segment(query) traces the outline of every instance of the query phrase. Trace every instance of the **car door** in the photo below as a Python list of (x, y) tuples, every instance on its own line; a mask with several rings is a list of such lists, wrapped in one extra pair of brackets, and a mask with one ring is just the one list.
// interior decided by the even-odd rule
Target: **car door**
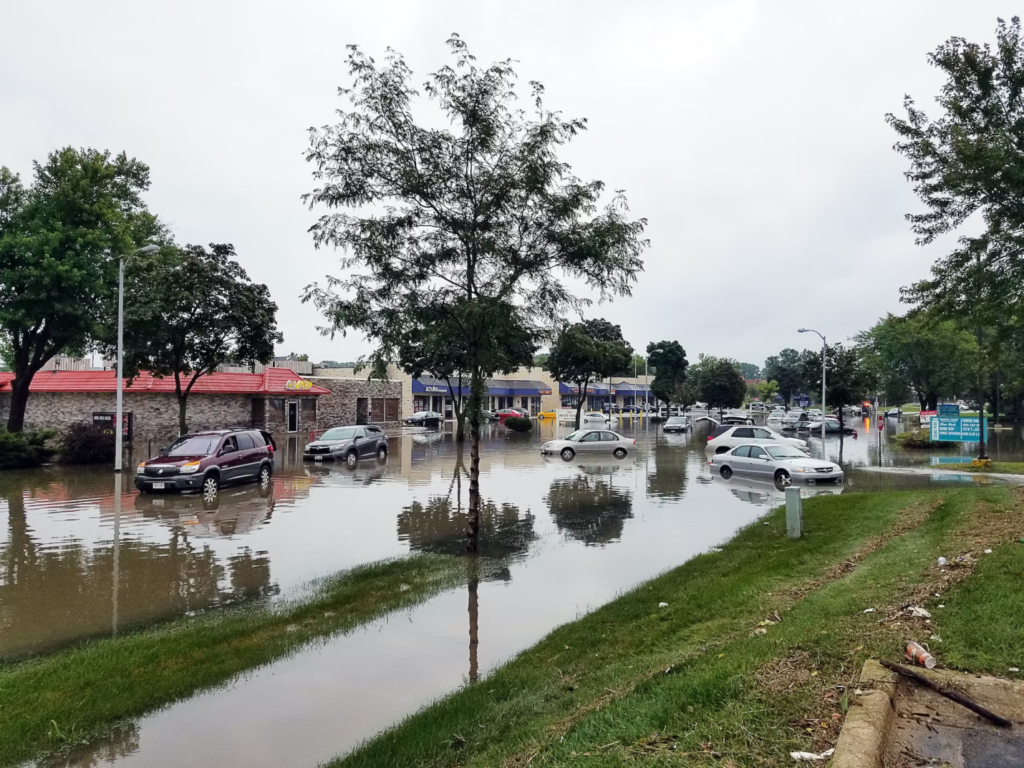
[(763, 448), (757, 445), (749, 446), (748, 470), (751, 474), (763, 476), (772, 474), (773, 467), (768, 454)]
[(772, 442), (777, 442), (776, 436), (769, 430), (762, 428), (753, 428), (754, 437), (757, 441)]
[(259, 466), (259, 456), (254, 441), (250, 434), (242, 432), (235, 436), (239, 448), (236, 468), (237, 479), (249, 478), (253, 477), (257, 474)]
[(602, 447), (601, 438), (601, 433), (596, 430), (585, 435), (577, 442), (578, 450), (581, 452), (591, 453), (600, 451)]
[(600, 434), (601, 437), (602, 449), (607, 452), (613, 452), (620, 447), (620, 440), (617, 434), (609, 431), (602, 431)]
[(239, 472), (239, 465), (240, 453), (235, 435), (228, 435), (222, 439), (221, 444), (218, 450), (218, 465), (220, 469), (220, 479), (222, 484), (228, 484), (233, 482), (238, 478)]
[(733, 450), (722, 464), (728, 464), (733, 471), (737, 473), (747, 473), (749, 470), (749, 458), (750, 446), (744, 445)]
[(754, 429), (750, 427), (736, 427), (729, 436), (729, 445), (732, 446), (740, 445), (754, 439)]

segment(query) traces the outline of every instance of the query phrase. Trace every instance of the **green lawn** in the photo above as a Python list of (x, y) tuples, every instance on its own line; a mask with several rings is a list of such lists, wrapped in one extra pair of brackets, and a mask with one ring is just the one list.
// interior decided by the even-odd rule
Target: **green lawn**
[(971, 464), (961, 464), (957, 463), (941, 464), (935, 465), (935, 469), (953, 470), (959, 472), (992, 473), (1013, 474), (1024, 474), (1024, 462), (992, 462), (991, 467), (976, 467)]
[[(1024, 545), (1012, 543), (1024, 533), (1020, 491), (1003, 487), (816, 497), (804, 502), (806, 535), (796, 542), (786, 538), (784, 512), (778, 510), (743, 531), (719, 552), (705, 554), (633, 590), (582, 619), (562, 627), (491, 674), (418, 713), (333, 764), (343, 767), (637, 765), (777, 766), (791, 764), (789, 750), (819, 750), (834, 745), (861, 666), (868, 657), (898, 658), (907, 639), (929, 640), (942, 664), (1004, 675), (1009, 667), (1024, 667)], [(914, 601), (932, 611), (931, 624), (897, 615), (896, 606)], [(968, 551), (980, 561), (976, 571), (954, 559)], [(942, 573), (935, 563), (941, 554), (955, 562)]]
[(1, 668), (0, 676), (0, 765), (15, 765), (41, 753), (64, 749), (89, 740), (124, 719), (136, 717), (205, 689), (229, 682), (241, 673), (276, 660), (317, 639), (350, 629), (384, 614), (416, 603), (465, 579), (466, 561), (450, 557), (420, 555), (363, 566), (313, 584), (310, 597), (300, 602), (272, 606), (262, 605), (212, 613), (115, 638), (89, 642), (79, 647)]

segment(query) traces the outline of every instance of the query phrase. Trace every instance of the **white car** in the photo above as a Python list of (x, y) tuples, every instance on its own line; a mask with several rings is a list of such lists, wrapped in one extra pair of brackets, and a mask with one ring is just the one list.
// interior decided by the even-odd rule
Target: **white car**
[(598, 411), (594, 411), (590, 412), (585, 412), (581, 414), (581, 424), (594, 423), (606, 424), (610, 423), (611, 419), (609, 415)]
[(767, 417), (766, 421), (770, 423), (779, 423), (781, 424), (785, 415), (785, 412), (781, 410), (773, 410)]
[(569, 461), (578, 454), (590, 455), (597, 454), (610, 454), (617, 458), (624, 458), (631, 452), (635, 450), (635, 440), (627, 438), (619, 434), (603, 429), (580, 429), (568, 435), (564, 438), (548, 441), (541, 446), (541, 455), (558, 454), (564, 460)]
[(775, 486), (784, 487), (798, 481), (807, 482), (842, 482), (845, 476), (840, 466), (832, 462), (809, 457), (791, 445), (764, 445), (745, 443), (713, 457), (709, 463), (713, 472), (717, 471), (723, 479), (729, 479), (734, 473), (774, 480)]
[(792, 409), (785, 414), (782, 419), (783, 423), (789, 424), (800, 421), (802, 416), (805, 419), (809, 417), (804, 417), (805, 412), (800, 409)]
[(708, 452), (721, 453), (740, 445), (749, 444), (772, 444), (789, 445), (804, 450), (808, 450), (806, 440), (786, 437), (766, 427), (752, 426), (736, 426), (722, 425), (711, 431), (708, 435), (708, 444), (706, 449)]

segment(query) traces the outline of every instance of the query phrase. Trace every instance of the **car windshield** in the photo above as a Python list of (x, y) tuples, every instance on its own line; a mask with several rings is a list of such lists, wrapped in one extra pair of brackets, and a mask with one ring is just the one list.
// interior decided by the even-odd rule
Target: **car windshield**
[(771, 446), (766, 448), (769, 454), (775, 459), (806, 458), (805, 454), (795, 447), (786, 445), (787, 446)]
[(181, 439), (170, 446), (165, 455), (172, 457), (197, 456), (206, 456), (213, 453), (219, 441), (219, 435), (201, 435)]
[(411, 418), (416, 418), (423, 417), (427, 416), (427, 412), (423, 411), (419, 411), (421, 412), (415, 412), (412, 416)]
[(356, 434), (356, 428), (348, 427), (350, 428), (335, 428), (327, 430), (321, 437), (320, 440), (331, 441), (351, 440)]
[(670, 417), (666, 423), (669, 424), (681, 424), (686, 422), (686, 417)]
[(577, 442), (585, 435), (589, 432), (584, 430), (579, 430), (573, 432), (566, 436), (565, 440), (573, 442)]

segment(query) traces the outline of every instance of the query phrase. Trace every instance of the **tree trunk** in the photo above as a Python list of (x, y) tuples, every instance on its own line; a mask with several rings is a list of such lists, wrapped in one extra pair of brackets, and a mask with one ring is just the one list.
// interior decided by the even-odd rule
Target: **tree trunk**
[(469, 641), (469, 683), (475, 683), (478, 679), (478, 646), (479, 642), (478, 635), (478, 587), (479, 583), (478, 570), (478, 563), (475, 557), (471, 559), (470, 567), (472, 572), (468, 584)]
[(480, 406), (482, 402), (484, 382), (482, 377), (476, 371), (471, 380), (470, 411), (470, 434), (471, 442), (469, 502), (466, 533), (467, 541), (466, 547), (468, 552), (478, 552), (479, 544), (480, 512), (480, 490), (479, 486), (480, 464)]
[(927, 410), (936, 411), (939, 397), (938, 394), (929, 394), (927, 400), (927, 408), (922, 410)]
[(979, 418), (979, 459), (988, 459), (984, 427), (984, 411), (985, 399), (983, 379), (983, 368), (981, 359), (982, 333), (980, 325), (976, 331), (977, 341), (979, 348), (978, 371), (978, 386), (977, 390), (978, 396)]
[(11, 390), (10, 407), (7, 428), (8, 432), (16, 433), (23, 431), (30, 386), (34, 373), (27, 371), (18, 375), (11, 383)]
[(921, 411), (928, 410), (928, 396), (924, 394), (918, 392), (917, 398), (919, 401)]
[(586, 396), (587, 383), (585, 380), (581, 388), (578, 382), (577, 383), (578, 392), (575, 422), (574, 430), (575, 429), (579, 430), (581, 422), (581, 412)]
[(179, 410), (178, 414), (179, 430), (179, 437), (188, 433), (187, 421), (186, 417), (187, 401), (188, 395), (187, 394), (179, 394), (177, 395)]
[(994, 425), (999, 423), (1000, 409), (1000, 391), (1001, 387), (1000, 376), (1000, 372), (997, 370), (995, 377), (995, 388), (993, 422)]

